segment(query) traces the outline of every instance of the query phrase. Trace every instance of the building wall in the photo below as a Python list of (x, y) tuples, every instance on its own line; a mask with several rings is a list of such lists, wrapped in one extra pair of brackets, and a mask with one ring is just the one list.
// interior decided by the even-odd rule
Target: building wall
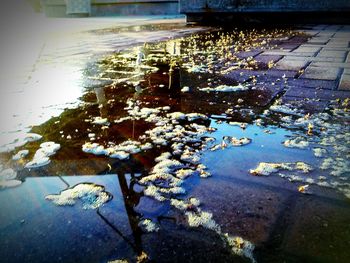
[(185, 14), (190, 13), (206, 13), (215, 12), (226, 13), (249, 12), (311, 12), (334, 11), (344, 12), (345, 11), (350, 11), (350, 0), (179, 0), (180, 4), (180, 12)]
[[(91, 9), (90, 16), (103, 16), (126, 15), (172, 15), (179, 14), (179, 7), (178, 0), (91, 0)], [(42, 4), (44, 12), (48, 17), (61, 17), (70, 16), (65, 12), (67, 11), (66, 4), (66, 0), (42, 0)]]

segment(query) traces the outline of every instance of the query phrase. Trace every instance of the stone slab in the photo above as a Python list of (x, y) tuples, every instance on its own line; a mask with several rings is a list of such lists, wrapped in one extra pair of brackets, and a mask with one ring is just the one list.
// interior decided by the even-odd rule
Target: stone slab
[(237, 54), (235, 55), (239, 58), (243, 58), (254, 57), (260, 54), (261, 53), (263, 52), (260, 50), (251, 50), (253, 51), (248, 51), (240, 52)]
[(331, 41), (327, 43), (326, 46), (327, 47), (337, 47), (348, 48), (349, 46), (349, 42), (337, 42), (339, 41), (335, 42), (331, 42)]
[(284, 57), (284, 58), (291, 61), (293, 60), (309, 62), (315, 62), (313, 61), (320, 62), (330, 62), (341, 63), (345, 60), (343, 58), (333, 57), (318, 57), (320, 56), (312, 57), (294, 56), (288, 56), (290, 55)]
[(293, 78), (297, 75), (297, 71), (287, 70), (281, 70), (273, 68), (272, 68), (268, 70), (236, 70), (226, 74), (225, 77), (234, 80), (241, 82), (245, 82), (249, 80), (254, 77), (256, 77), (259, 81), (263, 81), (264, 80), (269, 81), (278, 79), (282, 80), (283, 77), (288, 78)]
[(333, 100), (339, 98), (343, 99), (349, 97), (350, 93), (348, 92), (339, 91), (322, 89), (314, 89), (306, 88), (294, 87), (290, 87), (285, 94), (285, 96), (297, 97), (302, 98), (320, 100), (324, 100), (328, 101)]
[[(350, 75), (348, 74), (344, 74), (344, 72), (340, 80), (339, 87), (338, 89), (341, 90), (350, 91)], [(350, 97), (350, 94), (349, 95)]]
[(336, 81), (328, 80), (323, 80), (305, 79), (289, 79), (288, 82), (288, 86), (291, 87), (299, 87), (316, 88), (329, 89), (331, 90), (336, 89), (337, 85), (337, 83)]
[(319, 52), (321, 48), (319, 47), (311, 47), (306, 45), (302, 45), (293, 51), (292, 52), (292, 53), (296, 52), (297, 53), (309, 53), (307, 54), (312, 53), (314, 55), (318, 52)]
[[(320, 45), (316, 45), (324, 49), (321, 50), (339, 51), (350, 51), (350, 48), (348, 47), (338, 47), (334, 46)], [(304, 45), (316, 46), (315, 44), (307, 43)]]
[(346, 62), (325, 62), (315, 61), (309, 66), (322, 67), (326, 69), (335, 68), (345, 68), (350, 69), (350, 63)]
[(301, 109), (308, 113), (315, 113), (322, 112), (326, 109), (329, 104), (328, 101), (320, 101), (311, 99), (307, 99), (299, 97), (296, 97), (284, 95), (281, 99), (282, 99), (282, 103), (286, 103), (291, 105), (299, 109)]
[(308, 63), (309, 62), (303, 59), (299, 60), (295, 59), (289, 59), (285, 57), (282, 60), (278, 61), (275, 68), (277, 69), (286, 70), (293, 70), (297, 71), (303, 68), (305, 68)]
[(263, 54), (266, 55), (274, 55), (289, 56), (306, 57), (313, 57), (315, 53), (316, 52), (292, 52), (286, 51), (275, 49), (276, 50), (272, 50), (264, 51)]
[(329, 38), (319, 37), (315, 37), (311, 38), (311, 39), (307, 41), (307, 43), (314, 44), (322, 44), (322, 45), (327, 43), (329, 40)]
[[(338, 79), (340, 72), (340, 68), (336, 67), (333, 68), (329, 66), (330, 67), (322, 67), (311, 64), (311, 65), (307, 67), (305, 71), (301, 76), (301, 78), (310, 79), (329, 80), (334, 80)], [(313, 62), (316, 63), (318, 62)]]
[(347, 52), (345, 51), (322, 51), (324, 50), (320, 51), (317, 55), (317, 57), (324, 57), (335, 58), (339, 58), (344, 59), (347, 54)]
[(271, 62), (275, 63), (280, 60), (283, 56), (279, 55), (264, 55), (262, 54), (257, 56), (254, 58), (258, 63), (260, 69), (262, 67), (267, 69), (269, 62)]

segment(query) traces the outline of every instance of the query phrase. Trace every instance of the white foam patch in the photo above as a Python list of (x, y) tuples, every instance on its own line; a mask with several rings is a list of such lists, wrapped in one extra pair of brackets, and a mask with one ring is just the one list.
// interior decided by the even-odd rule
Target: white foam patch
[(181, 90), (182, 93), (186, 93), (190, 91), (190, 88), (188, 86), (184, 86)]
[(216, 231), (220, 231), (220, 226), (213, 220), (213, 216), (211, 213), (203, 211), (191, 212), (193, 211), (189, 211), (184, 214), (186, 215), (188, 220), (188, 224), (192, 227), (197, 227), (202, 226), (208, 229), (210, 229)]
[(47, 142), (40, 144), (40, 148), (38, 149), (34, 155), (33, 159), (25, 165), (25, 168), (31, 169), (34, 168), (38, 168), (46, 165), (50, 163), (50, 159), (49, 157), (55, 154), (60, 148), (60, 144), (59, 144), (52, 142)]
[(199, 89), (200, 91), (209, 92), (233, 92), (244, 91), (249, 89), (248, 87), (241, 84), (239, 84), (235, 86), (224, 85), (220, 85), (214, 88), (208, 87)]
[(107, 118), (103, 118), (98, 116), (99, 117), (95, 117), (92, 119), (92, 123), (94, 124), (101, 125), (106, 125), (108, 124), (108, 120)]
[(106, 192), (104, 187), (99, 185), (87, 183), (82, 183), (77, 185), (72, 188), (67, 189), (56, 195), (47, 195), (44, 199), (51, 201), (55, 204), (59, 206), (73, 206), (79, 199), (82, 203), (83, 209), (96, 209), (104, 204), (109, 201), (113, 197), (107, 192)]
[(250, 144), (252, 141), (252, 139), (245, 137), (238, 139), (234, 137), (232, 137), (231, 140), (230, 139), (232, 145), (235, 146), (242, 146)]
[(143, 228), (145, 231), (150, 232), (156, 232), (160, 229), (159, 228), (152, 220), (148, 219), (142, 219), (144, 220), (140, 221), (139, 226)]
[(250, 172), (253, 175), (264, 175), (266, 176), (277, 172), (281, 170), (290, 170), (288, 171), (295, 170), (299, 170), (303, 172), (303, 173), (307, 173), (313, 170), (313, 168), (309, 165), (303, 162), (289, 163), (270, 163), (260, 162), (256, 169), (251, 169)]
[(21, 181), (16, 179), (17, 175), (17, 172), (10, 168), (5, 169), (4, 170), (2, 166), (0, 168), (0, 189), (16, 187), (22, 184), (22, 182)]
[(17, 161), (24, 158), (29, 154), (29, 150), (20, 150), (22, 151), (18, 151), (14, 156), (13, 154), (12, 160)]
[(313, 150), (315, 157), (321, 158), (325, 156), (327, 154), (327, 150), (322, 148), (313, 148)]
[(235, 254), (249, 258), (253, 263), (256, 262), (256, 261), (253, 255), (254, 248), (255, 248), (253, 244), (250, 242), (238, 236), (236, 236), (232, 237), (227, 234), (224, 234), (223, 236), (226, 240), (228, 244), (231, 248), (233, 253)]
[(300, 115), (300, 111), (296, 108), (292, 108), (292, 106), (284, 105), (273, 105), (268, 108), (272, 111), (288, 114), (293, 115)]
[(301, 137), (296, 137), (298, 138), (286, 140), (283, 144), (285, 147), (294, 148), (304, 149), (308, 147), (309, 146), (309, 142), (305, 140), (305, 139)]

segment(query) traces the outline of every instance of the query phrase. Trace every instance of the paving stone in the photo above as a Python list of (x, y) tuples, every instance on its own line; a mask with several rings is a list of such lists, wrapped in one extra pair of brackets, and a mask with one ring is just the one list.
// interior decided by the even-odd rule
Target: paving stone
[(350, 37), (350, 33), (348, 32), (337, 32), (333, 37), (333, 39), (347, 39), (349, 42)]
[(320, 51), (317, 55), (317, 57), (324, 57), (335, 58), (339, 58), (344, 59), (347, 53), (346, 51), (322, 51), (324, 50)]
[(224, 77), (241, 83), (249, 80), (253, 77), (255, 77), (259, 80), (263, 81), (265, 79), (268, 81), (279, 79), (282, 79), (282, 76), (285, 76), (287, 78), (294, 78), (294, 77), (297, 73), (297, 71), (285, 70), (281, 70), (273, 68), (272, 68), (268, 70), (235, 70), (231, 72), (224, 75)]
[[(328, 26), (324, 24), (320, 24), (312, 27), (314, 28), (312, 29), (316, 30), (323, 30)], [(323, 31), (319, 31), (321, 32)]]
[(296, 108), (301, 109), (308, 113), (315, 113), (322, 112), (326, 109), (330, 102), (326, 101), (321, 101), (312, 99), (308, 99), (299, 97), (296, 97), (284, 95), (281, 99), (282, 99), (282, 103), (290, 104)]
[(345, 46), (341, 47), (333, 46), (327, 46), (326, 44), (324, 45), (317, 45), (309, 43), (307, 43), (304, 45), (317, 46), (323, 48), (322, 50), (327, 51), (325, 50), (332, 51), (350, 51), (350, 48)]
[(316, 35), (319, 36), (330, 38), (336, 33), (332, 32), (322, 31), (318, 34)]
[(306, 30), (302, 30), (302, 32), (308, 35), (315, 36), (320, 32), (319, 30), (311, 29), (304, 29)]
[[(336, 80), (338, 77), (340, 73), (340, 68), (336, 68), (313, 66), (311, 63), (311, 65), (307, 67), (305, 71), (300, 77), (301, 78), (311, 79), (330, 80)], [(315, 63), (317, 62), (312, 62)]]
[(297, 97), (302, 98), (312, 99), (319, 100), (324, 100), (328, 101), (333, 100), (339, 98), (343, 99), (349, 97), (350, 93), (348, 92), (332, 90), (320, 89), (305, 88), (297, 87), (290, 87), (285, 94), (285, 96)]
[(275, 68), (283, 70), (293, 70), (297, 71), (307, 66), (308, 61), (304, 60), (305, 59), (300, 60), (294, 59), (289, 59), (285, 57), (285, 58), (281, 59), (283, 60), (278, 61)]
[(277, 50), (272, 50), (264, 51), (263, 54), (266, 55), (274, 55), (289, 56), (306, 57), (313, 57), (315, 53), (316, 52), (292, 52), (280, 50), (275, 49)]
[(292, 212), (292, 217), (288, 222), (290, 223), (283, 242), (283, 249), (287, 251), (294, 257), (304, 258), (300, 262), (328, 262), (341, 263), (348, 262), (350, 256), (348, 247), (350, 243), (350, 211), (347, 201), (335, 202), (332, 200), (317, 198), (310, 196), (303, 196), (297, 200), (297, 202)]
[[(350, 74), (344, 74), (344, 72), (340, 80), (339, 88), (337, 89), (342, 90), (350, 91)], [(350, 94), (349, 95), (350, 97)]]
[(329, 89), (331, 90), (336, 89), (337, 85), (337, 82), (333, 80), (324, 80), (306, 79), (302, 79), (298, 78), (300, 79), (289, 79), (288, 82), (288, 86), (291, 87), (301, 87), (316, 88)]
[(331, 42), (331, 41), (327, 43), (326, 46), (327, 47), (341, 47), (348, 48), (349, 46), (349, 42)]
[(337, 31), (341, 29), (342, 27), (342, 25), (328, 25), (325, 29), (325, 31)]
[(254, 57), (258, 55), (264, 51), (261, 50), (254, 50), (250, 51), (247, 51), (238, 53), (237, 56), (239, 58), (243, 58)]
[(350, 69), (350, 63), (346, 62), (328, 62), (314, 61), (310, 66), (318, 67), (322, 67), (326, 69), (345, 68)]
[(340, 62), (340, 63), (344, 61), (344, 58), (330, 57), (318, 57), (320, 56), (312, 57), (294, 56), (286, 56), (283, 58), (290, 60), (295, 60), (309, 62), (315, 61), (324, 62)]
[(250, 79), (253, 74), (251, 70), (234, 70), (224, 75), (224, 77), (240, 83), (243, 83)]
[(284, 42), (286, 43), (278, 44), (278, 48), (281, 50), (288, 51), (288, 52), (293, 50), (299, 47), (300, 45), (300, 43), (298, 42), (295, 43), (291, 42)]
[(314, 55), (322, 48), (318, 47), (312, 47), (305, 45), (301, 45), (301, 46), (294, 50), (293, 52), (300, 53), (308, 53), (306, 54), (312, 53)]
[(266, 71), (255, 71), (256, 75), (257, 75), (261, 77), (265, 76), (270, 77), (276, 77), (281, 79), (283, 75), (286, 78), (293, 78), (296, 76), (297, 72), (298, 71), (290, 70), (281, 70), (274, 68), (272, 68)]
[(275, 63), (280, 60), (283, 56), (279, 55), (266, 55), (262, 54), (257, 56), (254, 58), (258, 63), (264, 64), (262, 65), (267, 66), (270, 61), (273, 61)]
[(323, 47), (323, 50), (326, 51), (342, 51), (349, 52), (350, 50), (350, 48), (348, 47), (328, 47), (327, 46)]
[(319, 37), (315, 37), (311, 38), (311, 39), (307, 41), (307, 43), (314, 44), (326, 44), (329, 40), (329, 38)]

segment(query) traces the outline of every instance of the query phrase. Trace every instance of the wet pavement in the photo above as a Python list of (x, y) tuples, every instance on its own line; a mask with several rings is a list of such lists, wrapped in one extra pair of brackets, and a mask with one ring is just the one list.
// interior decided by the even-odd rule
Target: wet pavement
[(1, 128), (1, 177), (0, 254), (4, 262), (301, 262), (348, 262), (350, 240), (350, 166), (349, 91), (348, 84), (350, 27), (339, 25), (306, 25), (290, 28), (205, 28), (177, 23), (158, 23), (126, 27), (92, 28), (81, 33), (47, 40), (31, 70), (17, 87), (3, 90), (1, 123), (8, 123)]

